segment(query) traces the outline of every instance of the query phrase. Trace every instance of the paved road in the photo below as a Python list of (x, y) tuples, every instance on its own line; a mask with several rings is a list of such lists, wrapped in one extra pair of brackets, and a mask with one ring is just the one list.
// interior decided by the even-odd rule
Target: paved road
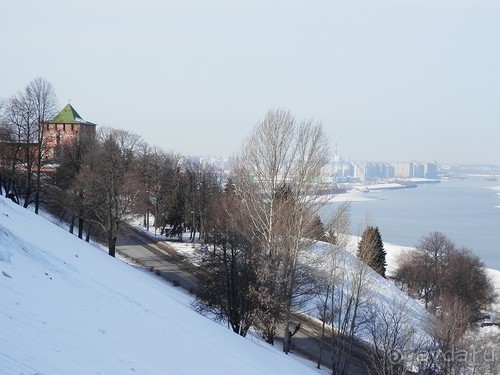
[(119, 254), (152, 271), (176, 285), (190, 292), (194, 292), (197, 286), (196, 279), (196, 267), (176, 252), (171, 247), (137, 231), (130, 227), (124, 227), (118, 236), (116, 249)]
[[(296, 314), (294, 317), (294, 324), (301, 323), (301, 328), (292, 338), (291, 352), (297, 353), (311, 360), (316, 366), (318, 361), (320, 349), (320, 339), (321, 325), (307, 317)], [(364, 374), (366, 368), (364, 364), (367, 360), (365, 353), (365, 349), (361, 346), (354, 345), (348, 374), (359, 375)], [(332, 345), (331, 338), (327, 333), (323, 345), (323, 351), (321, 364), (322, 368), (331, 368), (332, 358)], [(282, 329), (277, 333), (282, 334)]]
[[(137, 231), (130, 227), (125, 227), (120, 232), (117, 242), (117, 252), (138, 264), (149, 269), (175, 285), (179, 286), (192, 293), (196, 291), (197, 286), (196, 279), (197, 268), (181, 255), (169, 246)], [(317, 363), (319, 352), (318, 327), (314, 327), (314, 324), (297, 315), (294, 323), (301, 323), (301, 328), (292, 339), (292, 352), (300, 355), (311, 360), (314, 367)], [(358, 349), (358, 353), (354, 355), (349, 373), (355, 375), (363, 374), (364, 367), (358, 358), (362, 357), (362, 349)], [(322, 367), (330, 368), (331, 360), (331, 345), (326, 338), (323, 354)], [(281, 342), (283, 329), (279, 328), (276, 346), (282, 346)]]

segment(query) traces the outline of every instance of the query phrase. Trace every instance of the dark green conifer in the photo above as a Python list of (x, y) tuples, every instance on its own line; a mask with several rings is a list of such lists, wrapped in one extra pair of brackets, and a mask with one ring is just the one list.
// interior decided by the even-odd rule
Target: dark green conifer
[(385, 277), (386, 267), (386, 254), (378, 227), (368, 226), (364, 231), (358, 246), (357, 257), (364, 262), (382, 276)]

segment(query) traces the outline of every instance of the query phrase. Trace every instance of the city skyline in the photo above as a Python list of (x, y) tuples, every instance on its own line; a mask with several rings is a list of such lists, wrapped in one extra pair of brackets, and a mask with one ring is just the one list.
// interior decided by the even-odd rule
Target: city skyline
[(61, 109), (69, 100), (84, 118), (99, 125), (129, 130), (142, 136), (149, 144), (186, 155), (234, 155), (256, 123), (272, 108), (288, 108), (299, 120), (312, 118), (323, 123), (332, 145), (339, 144), (339, 155), (355, 160), (438, 160), (442, 163), (500, 164), (500, 155), (495, 152), (500, 134), (499, 120), (500, 51), (494, 47), (500, 31), (500, 4), (494, 1), (436, 0), (396, 2), (392, 0), (316, 1), (244, 1), (214, 0), (119, 2), (115, 0), (78, 2), (21, 0), (4, 4), (0, 25), (4, 59), (0, 63), (2, 75), (0, 98), (6, 99), (25, 87), (32, 79), (41, 76), (54, 85)]

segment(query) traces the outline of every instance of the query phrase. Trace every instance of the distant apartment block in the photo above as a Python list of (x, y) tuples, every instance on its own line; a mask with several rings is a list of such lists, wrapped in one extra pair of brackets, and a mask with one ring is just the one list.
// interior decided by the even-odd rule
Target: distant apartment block
[(428, 178), (433, 179), (438, 178), (438, 167), (437, 162), (433, 161), (435, 162), (426, 163), (424, 173), (425, 171), (425, 177)]
[(415, 161), (391, 163), (389, 162), (351, 162), (343, 160), (336, 155), (332, 160), (329, 169), (333, 180), (337, 182), (360, 181), (366, 181), (384, 179), (398, 178), (402, 179), (409, 178), (426, 178), (433, 179), (438, 178), (438, 167), (436, 162), (420, 163)]

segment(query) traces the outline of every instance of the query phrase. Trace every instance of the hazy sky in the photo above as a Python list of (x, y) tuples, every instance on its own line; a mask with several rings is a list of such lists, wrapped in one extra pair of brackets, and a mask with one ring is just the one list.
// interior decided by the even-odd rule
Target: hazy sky
[(60, 0), (4, 0), (0, 10), (0, 98), (10, 97), (39, 75), (54, 84), (61, 108), (69, 101), (84, 119), (103, 125), (130, 130), (141, 135), (148, 143), (183, 154), (230, 155), (237, 151), (255, 124), (272, 108), (282, 107), (290, 110), (300, 119), (313, 117), (324, 124), (333, 146), (337, 142), (339, 155), (355, 160), (420, 161), (492, 163), (500, 164), (500, 0), (330, 0), (326, 1), (150, 0), (133, 1), (103, 0), (64, 1)]

